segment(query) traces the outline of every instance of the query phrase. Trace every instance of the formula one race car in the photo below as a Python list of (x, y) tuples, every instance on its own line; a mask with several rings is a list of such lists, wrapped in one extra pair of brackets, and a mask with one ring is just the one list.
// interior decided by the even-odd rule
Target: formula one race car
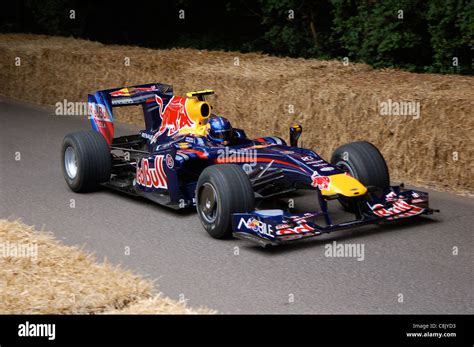
[[(62, 146), (62, 170), (67, 183), (74, 192), (92, 191), (102, 185), (136, 196), (141, 196), (174, 209), (180, 209), (195, 205), (202, 225), (211, 236), (219, 239), (233, 236), (254, 241), (263, 246), (279, 244), (313, 237), (336, 230), (368, 224), (408, 218), (434, 212), (429, 206), (427, 192), (407, 190), (402, 186), (390, 186), (388, 169), (383, 157), (376, 147), (367, 142), (354, 142), (336, 148), (329, 163), (311, 150), (298, 147), (297, 143), (302, 130), (300, 125), (290, 126), (290, 147), (283, 139), (273, 136), (249, 139), (242, 129), (233, 128), (228, 120), (212, 113), (212, 108), (204, 97), (214, 93), (210, 90), (187, 93), (187, 97), (173, 95), (171, 85), (155, 83), (118, 89), (102, 90), (88, 96), (88, 106), (93, 130), (70, 133), (64, 139)], [(310, 212), (294, 214), (285, 209), (256, 209), (264, 201), (300, 189), (315, 190), (319, 207)], [(113, 107), (142, 104), (146, 128), (135, 135), (114, 137)], [(337, 199), (354, 216), (353, 220), (334, 224), (328, 211), (328, 201)]]

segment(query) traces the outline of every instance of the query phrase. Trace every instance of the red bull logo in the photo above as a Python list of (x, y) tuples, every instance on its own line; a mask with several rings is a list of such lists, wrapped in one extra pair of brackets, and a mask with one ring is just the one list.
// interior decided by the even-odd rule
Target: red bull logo
[(257, 231), (259, 227), (259, 221), (255, 219), (251, 219), (253, 220), (249, 220), (249, 222), (247, 224), (247, 228), (248, 228), (254, 231)]
[(98, 122), (110, 122), (112, 121), (110, 116), (107, 111), (104, 105), (91, 102), (88, 103), (90, 117), (94, 120)]
[(155, 100), (156, 102), (159, 106), (159, 113), (161, 117), (163, 110), (163, 102), (162, 98), (157, 95), (155, 95)]
[(402, 200), (400, 200), (393, 203), (391, 207), (388, 208), (383, 206), (382, 204), (375, 204), (370, 207), (373, 212), (377, 215), (381, 217), (390, 217), (387, 219), (392, 219), (403, 218), (412, 216), (420, 214), (425, 211), (424, 209), (413, 205), (411, 205), (406, 202)]
[(111, 116), (104, 105), (95, 102), (91, 102), (90, 99), (88, 105), (90, 117), (89, 118), (96, 129), (99, 132), (103, 135), (109, 145), (113, 142), (114, 130), (113, 121)]
[(127, 96), (132, 96), (140, 92), (145, 92), (157, 90), (156, 89), (155, 85), (151, 87), (141, 87), (127, 88), (123, 88), (119, 90), (111, 92), (109, 94), (114, 97)]
[(398, 197), (396, 193), (392, 192), (388, 193), (385, 197), (387, 202), (388, 201), (397, 201), (398, 199)]
[(315, 171), (311, 177), (312, 181), (311, 185), (314, 187), (316, 187), (320, 190), (329, 190), (330, 184), (331, 184), (331, 180), (329, 176), (321, 176)]
[(179, 132), (182, 129), (186, 127), (192, 128), (196, 124), (189, 116), (185, 107), (186, 101), (186, 97), (173, 96), (162, 112), (163, 103), (160, 97), (156, 97), (157, 104), (160, 105), (160, 115), (162, 119), (161, 125), (157, 133), (152, 137), (151, 143), (154, 143), (159, 136), (166, 133), (167, 136), (172, 136)]
[(156, 155), (154, 162), (154, 168), (150, 168), (148, 159), (142, 159), (140, 166), (137, 163), (136, 174), (136, 184), (146, 187), (163, 188), (167, 189), (167, 178), (163, 168), (164, 155)]
[(282, 229), (277, 231), (277, 235), (292, 235), (308, 233), (314, 231), (314, 230), (315, 229), (306, 223), (304, 222), (295, 227), (291, 227), (285, 228)]

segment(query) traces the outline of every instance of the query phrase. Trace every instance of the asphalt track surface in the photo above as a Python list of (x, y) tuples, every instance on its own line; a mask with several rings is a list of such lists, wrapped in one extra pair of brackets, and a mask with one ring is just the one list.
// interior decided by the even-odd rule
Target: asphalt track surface
[[(176, 212), (150, 202), (107, 190), (85, 194), (75, 194), (67, 188), (60, 167), (60, 146), (65, 133), (91, 127), (84, 116), (56, 116), (51, 109), (0, 98), (0, 137), (1, 151), (0, 174), (0, 218), (21, 218), (24, 222), (53, 232), (57, 238), (67, 244), (83, 246), (97, 255), (156, 281), (158, 289), (171, 298), (185, 298), (191, 307), (206, 306), (227, 313), (474, 313), (474, 260), (474, 199), (430, 190), (431, 206), (440, 209), (441, 213), (411, 221), (381, 226), (372, 225), (325, 235), (311, 241), (269, 249), (265, 249), (243, 240), (214, 240), (206, 234), (193, 211)], [(351, 243), (364, 245), (364, 259), (359, 261), (354, 257), (327, 257), (325, 245), (334, 242), (345, 244)], [(313, 197), (305, 195), (295, 201), (309, 210)], [(136, 127), (117, 124), (117, 134), (133, 133)], [(332, 209), (340, 216), (341, 212), (335, 201)], [(21, 160), (15, 161), (15, 152), (20, 152)], [(70, 208), (70, 199), (75, 199), (75, 208)], [(458, 247), (458, 255), (453, 255), (453, 247)], [(124, 254), (127, 246), (131, 255)]]

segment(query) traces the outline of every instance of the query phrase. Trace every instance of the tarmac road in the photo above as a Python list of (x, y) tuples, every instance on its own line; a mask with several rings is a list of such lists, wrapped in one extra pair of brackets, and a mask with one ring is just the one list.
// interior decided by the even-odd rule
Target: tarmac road
[[(195, 213), (173, 211), (149, 202), (107, 190), (86, 194), (76, 194), (68, 189), (60, 170), (60, 145), (65, 133), (91, 127), (85, 116), (53, 116), (53, 110), (0, 98), (0, 138), (1, 151), (0, 174), (0, 218), (21, 218), (24, 222), (53, 231), (57, 238), (70, 245), (85, 245), (85, 249), (134, 271), (157, 281), (158, 288), (167, 296), (178, 299), (183, 295), (191, 307), (205, 306), (227, 313), (474, 313), (474, 276), (473, 199), (430, 190), (432, 207), (441, 209), (441, 213), (409, 222), (379, 226), (367, 226), (322, 236), (318, 240), (269, 249), (264, 249), (242, 240), (215, 241), (204, 232)], [(327, 257), (324, 246), (333, 242), (364, 246), (364, 257)], [(132, 133), (136, 127), (120, 124), (116, 126), (118, 134)], [(308, 203), (312, 196), (301, 196), (296, 202)], [(15, 161), (15, 152), (21, 153), (21, 160)], [(75, 199), (75, 208), (70, 208), (70, 199)], [(458, 254), (453, 256), (453, 247), (458, 247)], [(341, 213), (335, 201), (334, 212)], [(127, 246), (131, 254), (124, 254)]]

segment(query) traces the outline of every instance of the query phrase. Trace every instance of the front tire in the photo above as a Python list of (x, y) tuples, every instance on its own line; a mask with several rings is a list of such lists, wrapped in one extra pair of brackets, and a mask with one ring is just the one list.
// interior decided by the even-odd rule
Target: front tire
[[(359, 141), (346, 144), (339, 147), (335, 150), (331, 158), (331, 164), (336, 166), (348, 173), (366, 186), (374, 186), (384, 190), (388, 189), (390, 185), (390, 181), (388, 168), (384, 158), (380, 151), (371, 143), (364, 141)], [(354, 200), (346, 198), (340, 198), (339, 201), (344, 208), (349, 211), (355, 211)]]
[(76, 192), (82, 192), (93, 191), (98, 188), (100, 183), (106, 182), (110, 179), (112, 162), (111, 158), (110, 149), (105, 139), (100, 133), (93, 131), (81, 131), (67, 134), (62, 142), (61, 158), (63, 175), (70, 189)]
[(239, 166), (232, 164), (222, 164), (207, 167), (201, 174), (198, 180), (196, 191), (196, 207), (201, 223), (207, 232), (214, 238), (220, 239), (232, 237), (232, 213), (241, 213), (253, 211), (255, 207), (254, 192), (247, 175)]

